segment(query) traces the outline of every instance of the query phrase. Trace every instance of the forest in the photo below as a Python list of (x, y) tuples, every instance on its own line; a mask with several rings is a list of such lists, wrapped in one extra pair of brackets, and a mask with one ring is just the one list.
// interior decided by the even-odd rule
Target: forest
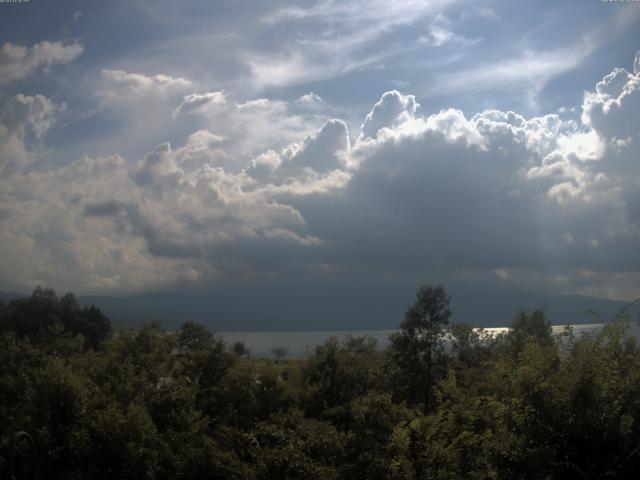
[[(510, 331), (495, 336), (463, 324), (451, 324), (450, 298), (442, 286), (421, 286), (386, 348), (379, 348), (371, 338), (330, 339), (301, 358), (254, 358), (243, 343), (228, 344), (205, 326), (186, 320), (177, 331), (166, 331), (155, 321), (139, 327), (112, 329), (110, 320), (96, 307), (81, 307), (72, 293), (59, 297), (50, 289), (37, 288), (31, 296), (0, 305), (0, 477), (58, 479), (561, 479), (634, 478), (640, 468), (640, 349), (628, 330), (631, 321), (624, 312), (607, 321), (600, 332), (577, 336), (569, 324), (561, 335), (554, 335), (543, 310), (515, 312)], [(28, 432), (36, 447), (25, 440), (14, 441), (16, 432)]]

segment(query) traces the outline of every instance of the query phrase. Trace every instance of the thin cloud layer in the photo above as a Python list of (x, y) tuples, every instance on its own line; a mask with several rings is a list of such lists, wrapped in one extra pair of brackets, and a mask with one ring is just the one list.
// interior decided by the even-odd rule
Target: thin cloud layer
[(140, 101), (140, 99), (150, 96), (158, 96), (162, 97), (182, 92), (190, 88), (192, 84), (190, 80), (180, 77), (176, 78), (169, 75), (161, 74), (150, 76), (137, 73), (131, 73), (120, 70), (110, 70), (106, 69), (101, 72), (103, 82), (103, 86), (98, 95), (107, 103), (118, 103), (132, 101)]
[(83, 52), (83, 46), (79, 43), (74, 43), (64, 44), (60, 42), (54, 42), (42, 41), (30, 47), (18, 45), (8, 42), (0, 47), (0, 87), (11, 82), (25, 78), (39, 70), (48, 68), (57, 65), (67, 64), (72, 61)]
[(226, 101), (225, 96), (223, 92), (208, 92), (203, 94), (191, 94), (185, 97), (183, 102), (178, 106), (174, 112), (174, 117), (195, 112), (211, 105), (223, 105)]

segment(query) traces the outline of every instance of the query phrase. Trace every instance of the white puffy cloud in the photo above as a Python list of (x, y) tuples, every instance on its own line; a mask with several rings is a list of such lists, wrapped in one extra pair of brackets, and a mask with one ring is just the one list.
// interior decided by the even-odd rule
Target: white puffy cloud
[(132, 178), (134, 182), (143, 187), (153, 188), (159, 193), (163, 193), (164, 190), (171, 190), (181, 182), (184, 176), (184, 171), (177, 165), (170, 147), (169, 143), (164, 143), (159, 145), (151, 152), (146, 155), (143, 160), (139, 161), (132, 173)]
[(40, 68), (47, 68), (57, 64), (66, 64), (74, 60), (83, 50), (83, 46), (79, 43), (74, 43), (64, 44), (60, 42), (54, 42), (42, 41), (30, 47), (20, 46), (8, 42), (0, 47), (0, 86), (7, 84), (13, 81), (25, 78), (35, 72)]
[(175, 154), (176, 160), (179, 164), (188, 169), (192, 169), (207, 163), (213, 166), (220, 166), (225, 167), (232, 163), (232, 159), (223, 147), (225, 141), (225, 137), (214, 133), (206, 129), (197, 131), (189, 135), (185, 145), (176, 150)]
[(278, 150), (297, 142), (301, 139), (313, 134), (325, 123), (326, 117), (322, 110), (305, 108), (301, 108), (298, 102), (288, 102), (283, 100), (263, 98), (259, 98), (236, 104), (234, 109), (227, 112), (218, 121), (226, 127), (224, 133), (234, 145), (233, 150), (239, 158), (255, 157), (270, 149)]
[(311, 136), (305, 141), (300, 150), (293, 155), (290, 160), (291, 164), (297, 167), (307, 167), (317, 172), (324, 172), (337, 169), (347, 169), (349, 161), (350, 142), (348, 128), (343, 120), (333, 119), (326, 122), (320, 131), (316, 134)]
[(244, 171), (251, 177), (262, 182), (272, 184), (271, 191), (276, 191), (305, 194), (338, 188), (343, 186), (350, 176), (349, 170), (354, 166), (351, 157), (351, 147), (348, 128), (344, 120), (332, 119), (327, 121), (317, 133), (309, 136), (302, 142), (290, 144), (279, 152), (270, 150), (252, 159)]
[(637, 120), (640, 109), (640, 72), (633, 75), (622, 68), (616, 68), (596, 85), (596, 92), (587, 93), (584, 100), (582, 119), (585, 124), (590, 127), (613, 146), (631, 142), (637, 142), (640, 137), (640, 127)]
[[(388, 269), (478, 268), (482, 269), (507, 267), (540, 273), (540, 265), (549, 265), (547, 281), (562, 277), (566, 279), (559, 291), (594, 294), (627, 299), (640, 291), (622, 282), (640, 272), (640, 258), (635, 251), (640, 238), (640, 169), (637, 161), (638, 109), (635, 98), (638, 76), (614, 71), (591, 93), (585, 94), (583, 126), (555, 115), (527, 118), (512, 112), (486, 111), (468, 118), (460, 111), (447, 110), (424, 117), (406, 114), (397, 94), (390, 95), (394, 107), (375, 128), (365, 130), (350, 152), (358, 167), (341, 195), (348, 200), (335, 206), (336, 222), (325, 222), (326, 235), (342, 246), (340, 262), (358, 263), (359, 268), (379, 262), (380, 251), (389, 259)], [(619, 279), (617, 285), (602, 286), (578, 276), (578, 270), (598, 272), (593, 278)], [(300, 210), (311, 226), (318, 221), (312, 208)], [(342, 230), (339, 224), (350, 224), (349, 233)], [(375, 107), (367, 118), (377, 118)], [(613, 274), (625, 270), (629, 275)]]
[[(129, 154), (133, 151), (136, 156), (147, 150), (149, 146), (171, 137), (178, 121), (189, 121), (188, 115), (178, 115), (186, 98), (192, 98), (197, 104), (197, 94), (190, 94), (196, 89), (192, 80), (163, 73), (152, 75), (115, 70), (102, 69), (98, 78), (93, 79), (90, 87), (95, 105), (92, 115), (96, 120), (108, 119), (112, 131), (106, 131), (99, 141), (108, 142), (113, 146), (101, 148), (101, 152), (119, 151), (123, 153), (122, 147), (126, 148), (125, 152)], [(183, 107), (185, 113), (199, 106), (188, 102)]]
[(42, 137), (51, 126), (56, 107), (51, 101), (42, 95), (30, 96), (18, 94), (0, 108), (0, 175), (4, 174), (15, 169), (19, 165), (27, 163), (34, 158), (34, 151), (28, 146)]
[(296, 100), (296, 103), (311, 108), (322, 106), (324, 104), (324, 100), (318, 95), (312, 92), (303, 95)]
[(160, 282), (188, 281), (215, 276), (219, 266), (229, 262), (247, 262), (247, 256), (293, 251), (323, 245), (323, 240), (307, 233), (305, 221), (295, 208), (276, 199), (284, 191), (257, 182), (242, 172), (234, 174), (205, 162), (193, 162), (194, 157), (212, 157), (207, 150), (224, 140), (209, 131), (198, 131), (191, 135), (185, 145), (174, 151), (168, 143), (161, 144), (132, 165), (117, 155), (109, 158), (85, 158), (62, 167), (30, 172), (15, 171), (11, 183), (5, 180), (0, 191), (0, 222), (3, 226), (0, 241), (4, 246), (0, 258), (5, 266), (0, 275), (0, 282), (26, 287), (39, 283), (94, 290), (117, 290), (152, 287)]
[(374, 106), (372, 110), (368, 113), (362, 126), (362, 138), (375, 137), (378, 131), (384, 127), (391, 128), (400, 124), (414, 116), (419, 104), (417, 104), (413, 95), (409, 95), (405, 96), (394, 90), (383, 94), (380, 100)]
[(18, 172), (0, 188), (0, 203), (4, 212), (0, 233), (2, 272), (2, 283), (24, 287), (32, 287), (38, 284), (60, 285), (67, 287), (104, 290), (135, 288), (141, 285), (156, 285), (159, 278), (178, 280), (187, 277), (190, 270), (188, 262), (159, 258), (150, 255), (145, 247), (144, 239), (131, 233), (122, 220), (125, 206), (136, 200), (136, 195), (126, 174), (125, 161), (117, 156), (105, 158), (84, 158), (63, 167), (46, 171), (24, 173)]

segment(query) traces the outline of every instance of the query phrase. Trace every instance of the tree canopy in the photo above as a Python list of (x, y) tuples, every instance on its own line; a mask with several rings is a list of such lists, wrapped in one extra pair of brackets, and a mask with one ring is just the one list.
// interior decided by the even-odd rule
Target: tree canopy
[[(495, 336), (462, 324), (447, 328), (451, 315), (448, 296), (441, 286), (421, 288), (388, 348), (382, 350), (371, 337), (331, 338), (301, 358), (253, 358), (242, 345), (228, 345), (207, 327), (186, 321), (178, 331), (166, 331), (157, 322), (110, 332), (108, 319), (97, 309), (79, 307), (71, 294), (58, 298), (52, 290), (37, 289), (31, 297), (0, 305), (0, 477), (8, 479), (12, 438), (17, 431), (28, 431), (37, 445), (41, 478), (48, 479), (423, 479), (561, 479), (635, 478), (640, 467), (640, 350), (622, 315), (596, 333), (576, 337), (569, 328), (561, 338), (553, 336), (543, 311), (516, 313), (510, 332)], [(17, 452), (17, 475), (30, 473), (29, 457)]]

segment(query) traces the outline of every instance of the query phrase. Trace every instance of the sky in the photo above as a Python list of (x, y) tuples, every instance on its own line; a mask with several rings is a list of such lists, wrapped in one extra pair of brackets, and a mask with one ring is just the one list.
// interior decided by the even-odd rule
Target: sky
[(39, 284), (83, 294), (121, 295), (153, 291), (206, 292), (222, 286), (231, 295), (250, 302), (252, 292), (278, 290), (271, 309), (290, 296), (314, 296), (337, 308), (350, 291), (365, 301), (368, 288), (414, 291), (421, 283), (460, 283), (624, 300), (640, 297), (640, 28), (640, 2), (407, 0), (203, 1), (34, 1), (0, 4), (0, 290), (27, 291)]

